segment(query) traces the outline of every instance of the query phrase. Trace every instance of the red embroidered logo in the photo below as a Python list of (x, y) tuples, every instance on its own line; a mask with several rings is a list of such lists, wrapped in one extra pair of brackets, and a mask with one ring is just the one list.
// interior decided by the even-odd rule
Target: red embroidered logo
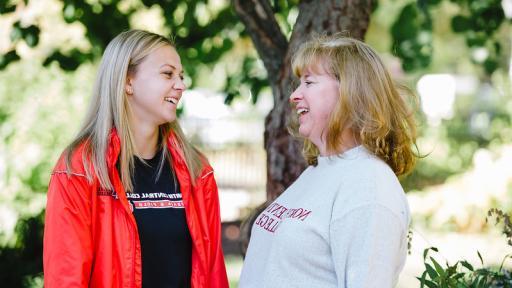
[(116, 192), (112, 190), (107, 190), (103, 188), (101, 188), (97, 191), (97, 195), (100, 196), (110, 196), (117, 200), (118, 198), (118, 196)]

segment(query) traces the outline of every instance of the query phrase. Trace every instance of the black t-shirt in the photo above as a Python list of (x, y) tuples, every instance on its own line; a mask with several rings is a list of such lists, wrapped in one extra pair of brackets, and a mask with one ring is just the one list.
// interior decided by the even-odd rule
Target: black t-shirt
[(155, 178), (158, 174), (158, 166), (162, 153), (162, 149), (151, 159), (145, 159), (146, 165), (139, 159), (135, 158), (135, 170), (132, 179), (134, 186), (134, 191), (126, 194), (137, 223), (142, 253), (142, 283), (144, 288), (175, 288), (190, 287), (192, 244), (190, 233), (187, 225), (184, 206), (178, 183), (173, 176), (169, 162), (165, 161), (159, 178)]

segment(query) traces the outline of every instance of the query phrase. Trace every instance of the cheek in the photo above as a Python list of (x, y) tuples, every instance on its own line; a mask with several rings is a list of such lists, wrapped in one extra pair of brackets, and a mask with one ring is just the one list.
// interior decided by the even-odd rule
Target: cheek
[(141, 95), (145, 94), (148, 90), (149, 89), (151, 89), (150, 81), (151, 80), (146, 77), (138, 76), (133, 83), (133, 87), (136, 94)]
[(165, 81), (161, 81), (157, 79), (152, 78), (148, 78), (146, 81), (139, 83), (138, 89), (136, 90), (140, 96), (144, 96), (147, 99), (158, 99), (163, 97), (166, 95), (170, 88), (169, 87)]
[(325, 95), (328, 95), (325, 100), (326, 100), (325, 103), (329, 115), (334, 111), (338, 104), (339, 100), (338, 94), (335, 92), (334, 92)]
[(322, 119), (323, 120), (327, 120), (331, 115), (335, 109), (336, 105), (337, 105), (337, 101), (328, 101), (326, 100), (318, 110), (318, 118)]

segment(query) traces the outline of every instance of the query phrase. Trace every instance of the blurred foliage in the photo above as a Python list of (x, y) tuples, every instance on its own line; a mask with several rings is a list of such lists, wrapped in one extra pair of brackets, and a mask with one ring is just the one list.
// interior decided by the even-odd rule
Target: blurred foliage
[[(420, 287), (437, 288), (512, 288), (512, 272), (504, 268), (505, 261), (511, 258), (512, 254), (504, 255), (500, 266), (495, 268), (493, 267), (485, 267), (482, 255), (477, 251), (482, 267), (477, 269), (466, 260), (459, 260), (451, 266), (447, 261), (446, 265), (439, 264), (433, 256), (429, 256), (429, 252), (438, 252), (438, 248), (433, 247), (424, 249), (423, 258), (425, 269), (421, 276), (416, 278), (420, 281)], [(506, 236), (508, 245), (512, 245), (512, 226), (510, 220), (509, 215), (498, 209), (494, 208), (489, 210), (488, 215), (489, 218), (494, 217), (497, 226), (501, 221), (503, 225), (502, 233)]]
[(43, 236), (44, 210), (41, 213), (33, 217), (25, 218), (19, 220), (16, 226), (16, 232), (17, 238), (13, 247), (1, 247), (0, 252), (0, 279), (3, 287), (43, 287), (42, 282), (43, 276), (42, 270)]
[(411, 71), (425, 67), (430, 64), (432, 52), (432, 20), (427, 9), (421, 9), (417, 3), (411, 2), (404, 7), (400, 13), (396, 21), (391, 28), (391, 33), (393, 37), (393, 45), (392, 50), (396, 55), (402, 59), (402, 66), (405, 71)]
[[(171, 35), (175, 40), (180, 55), (185, 55), (182, 60), (187, 73), (192, 78), (192, 87), (198, 74), (197, 69), (205, 65), (214, 65), (226, 54), (232, 52), (238, 39), (247, 37), (246, 33), (228, 1), (212, 1), (204, 0), (182, 1), (140, 0), (131, 1), (119, 0), (98, 0), (94, 1), (78, 0), (63, 0), (61, 15), (64, 21), (69, 24), (80, 23), (85, 27), (85, 37), (89, 43), (89, 49), (82, 49), (75, 47), (55, 47), (44, 57), (43, 66), (56, 62), (66, 71), (73, 71), (81, 64), (98, 59), (108, 42), (119, 33), (132, 27), (130, 20), (141, 9), (152, 9), (156, 7), (161, 11), (164, 23), (163, 31), (155, 32)], [(502, 57), (502, 44), (496, 32), (507, 22), (500, 0), (481, 0), (477, 1), (465, 0), (412, 0), (406, 1), (390, 30), (392, 37), (392, 51), (402, 60), (402, 66), (405, 71), (412, 71), (429, 67), (433, 52), (433, 29), (432, 10), (445, 2), (450, 2), (458, 6), (458, 11), (451, 19), (451, 29), (465, 38), (467, 46), (478, 52), (473, 61), (482, 65), (486, 73), (490, 74), (500, 67)], [(256, 101), (260, 91), (268, 85), (265, 75), (254, 77), (239, 75), (251, 75), (254, 54), (242, 53), (243, 63), (237, 70), (226, 76), (223, 89), (226, 93), (226, 103), (230, 103), (234, 97), (239, 96), (239, 83), (250, 86), (253, 93), (252, 98)], [(19, 60), (16, 45), (22, 41), (32, 48), (38, 45), (41, 32), (37, 19), (29, 23), (18, 19), (12, 24), (10, 36), (11, 49), (0, 56), (0, 69), (5, 69), (9, 64)], [(298, 0), (272, 0), (271, 4), (277, 20), (286, 36), (290, 36), (298, 11)], [(34, 0), (3, 1), (0, 7), (0, 15), (16, 14), (16, 8), (21, 11)], [(375, 11), (380, 6), (378, 1), (373, 1), (372, 6)]]
[[(235, 42), (242, 37), (246, 37), (243, 25), (238, 20), (234, 11), (227, 1), (208, 1), (204, 0), (180, 1), (141, 0), (131, 1), (115, 0), (105, 1), (66, 0), (62, 2), (62, 18), (69, 25), (79, 23), (85, 27), (85, 37), (89, 45), (87, 49), (71, 45), (61, 46), (53, 46), (45, 56), (43, 63), (45, 67), (55, 62), (65, 71), (74, 71), (82, 64), (96, 60), (100, 58), (108, 42), (121, 32), (133, 27), (130, 20), (136, 17), (139, 10), (158, 8), (163, 18), (164, 25), (158, 33), (170, 36), (174, 39), (179, 54), (184, 56), (182, 60), (185, 70), (191, 81), (190, 86), (194, 86), (200, 69), (205, 66), (212, 67), (225, 55), (234, 50)], [(240, 83), (252, 87), (254, 102), (263, 88), (268, 86), (265, 74), (259, 73), (257, 77), (251, 76), (256, 56), (254, 51), (245, 51), (239, 54), (244, 59), (236, 70), (226, 76), (225, 86), (221, 89), (227, 92), (226, 103), (229, 103), (240, 94)], [(41, 33), (37, 19), (30, 24), (17, 20), (11, 27), (11, 50), (0, 56), (0, 69), (4, 69), (10, 64), (20, 59), (16, 49), (18, 43), (23, 41), (30, 47), (36, 47)], [(274, 9), (280, 16), (280, 23), (285, 31), (291, 32), (291, 24), (286, 20), (293, 7), (298, 1), (282, 1), (273, 1)], [(16, 5), (21, 11), (34, 1), (6, 1), (0, 9), (0, 14), (15, 14)]]
[[(462, 173), (472, 165), (475, 152), (479, 149), (494, 149), (504, 144), (512, 143), (512, 84), (507, 77), (506, 71), (494, 72), (494, 77), (488, 82), (481, 83), (473, 95), (458, 95), (453, 106), (453, 116), (448, 119), (442, 119), (438, 126), (426, 125), (424, 120), (420, 128), (420, 154), (426, 156), (418, 160), (417, 166), (413, 172), (402, 180), (405, 190), (421, 190), (429, 186), (443, 184), (450, 176)], [(422, 143), (427, 141), (431, 144)], [(436, 153), (432, 153), (435, 149)]]
[[(507, 143), (512, 143), (512, 94), (510, 90), (501, 92), (492, 87), (496, 86), (484, 82), (474, 95), (458, 95), (453, 107), (453, 117), (442, 120), (438, 126), (421, 125), (420, 130), (420, 141), (425, 140), (435, 144), (421, 145), (419, 153), (427, 157), (420, 158), (413, 173), (401, 180), (406, 191), (415, 190), (421, 190), (429, 186), (443, 184), (448, 177), (464, 172), (473, 164), (473, 156), (478, 149), (486, 148), (493, 149)], [(431, 155), (432, 150), (437, 150), (437, 154)], [(510, 81), (504, 87), (510, 89)], [(501, 76), (506, 77), (506, 73)]]
[[(432, 256), (427, 257), (430, 251), (438, 252), (438, 248), (432, 247), (424, 250), (424, 258), (425, 270), (420, 277), (416, 277), (420, 282), (420, 288), (505, 288), (512, 288), (512, 273), (504, 268), (503, 265), (497, 268), (489, 267), (485, 267), (480, 253), (478, 252), (482, 267), (477, 269), (466, 260), (461, 260), (451, 265), (448, 262), (444, 265), (441, 264)], [(510, 257), (505, 255), (503, 262)]]
[[(472, 59), (476, 64), (480, 64), (486, 73), (490, 75), (499, 67), (502, 59), (502, 43), (504, 39), (499, 39), (498, 32), (505, 22), (511, 22), (505, 18), (501, 0), (449, 0), (458, 7), (458, 11), (451, 19), (451, 27), (454, 32), (462, 35), (468, 47), (480, 54), (475, 54)], [(410, 2), (404, 6), (391, 29), (391, 34), (393, 38), (392, 51), (402, 59), (402, 66), (405, 71), (411, 71), (424, 68), (430, 64), (433, 52), (432, 41), (433, 26), (432, 10), (447, 1), (435, 0), (419, 0)]]

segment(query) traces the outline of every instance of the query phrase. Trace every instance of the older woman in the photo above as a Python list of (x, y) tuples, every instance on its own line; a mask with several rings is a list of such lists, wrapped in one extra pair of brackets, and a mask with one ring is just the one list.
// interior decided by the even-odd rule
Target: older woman
[(302, 45), (293, 57), (292, 64), (294, 73), (300, 80), (300, 86), (289, 96), (298, 120), (298, 133), (304, 140), (304, 156), (310, 165), (290, 187), (261, 213), (255, 220), (239, 286), (243, 288), (304, 287), (313, 288), (394, 287), (406, 259), (408, 226), (410, 215), (406, 197), (397, 177), (407, 173), (413, 168), (416, 157), (412, 149), (415, 143), (415, 126), (413, 116), (407, 105), (406, 94), (401, 95), (375, 51), (361, 41), (336, 35), (328, 37), (318, 37)]

